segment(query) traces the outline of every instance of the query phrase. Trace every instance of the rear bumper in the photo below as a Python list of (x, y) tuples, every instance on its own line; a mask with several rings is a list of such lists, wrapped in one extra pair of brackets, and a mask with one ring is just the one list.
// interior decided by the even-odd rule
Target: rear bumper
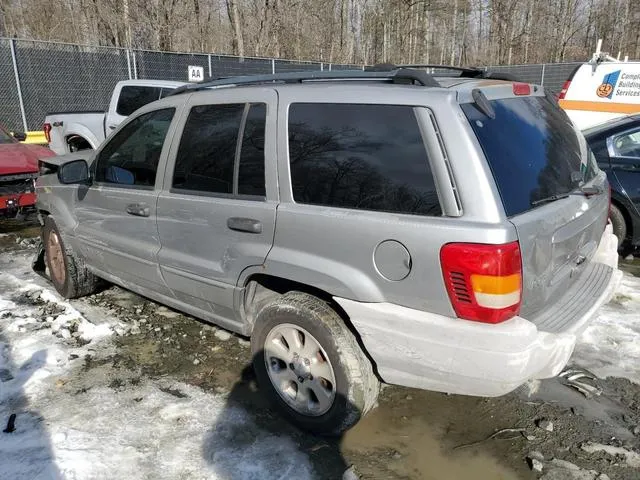
[(35, 193), (18, 193), (16, 194), (0, 195), (0, 216), (13, 216), (22, 209), (35, 206), (37, 198)]
[(564, 325), (563, 330), (554, 332), (540, 331), (534, 323), (518, 316), (499, 325), (489, 325), (446, 317), (387, 303), (362, 303), (340, 298), (335, 298), (348, 315), (358, 331), (369, 354), (375, 362), (381, 378), (388, 383), (444, 392), (480, 396), (498, 396), (508, 393), (529, 380), (556, 376), (564, 367), (572, 354), (578, 336), (601, 306), (611, 299), (623, 274), (617, 269), (617, 241), (608, 228), (604, 235), (595, 259), (600, 269), (606, 269), (607, 278), (590, 303), (570, 325)]

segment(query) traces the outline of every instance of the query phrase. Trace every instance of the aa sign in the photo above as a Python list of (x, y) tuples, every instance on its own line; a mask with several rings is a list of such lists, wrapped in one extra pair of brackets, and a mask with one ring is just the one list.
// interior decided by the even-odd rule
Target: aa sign
[(199, 82), (204, 80), (204, 68), (200, 66), (188, 66), (188, 80), (191, 82)]

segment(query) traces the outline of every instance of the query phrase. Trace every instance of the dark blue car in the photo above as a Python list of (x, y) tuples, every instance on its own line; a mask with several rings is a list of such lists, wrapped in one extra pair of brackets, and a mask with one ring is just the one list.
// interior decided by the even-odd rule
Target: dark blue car
[(640, 247), (640, 115), (634, 115), (619, 119), (588, 129), (583, 132), (597, 160), (599, 167), (606, 172), (611, 186), (611, 205), (610, 218), (613, 225), (614, 232), (618, 237), (620, 247)]

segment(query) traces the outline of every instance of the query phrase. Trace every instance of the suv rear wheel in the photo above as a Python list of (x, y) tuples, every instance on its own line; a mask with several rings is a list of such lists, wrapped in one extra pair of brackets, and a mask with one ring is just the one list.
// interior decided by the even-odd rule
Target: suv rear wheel
[(303, 429), (317, 434), (338, 435), (348, 429), (375, 406), (379, 389), (379, 383), (370, 362), (363, 352), (354, 336), (334, 309), (318, 298), (301, 292), (290, 292), (263, 307), (258, 314), (251, 341), (254, 367), (258, 381), (271, 400), (288, 420)]
[(100, 283), (100, 279), (88, 271), (84, 263), (70, 248), (65, 245), (58, 229), (53, 219), (49, 217), (45, 221), (43, 229), (43, 238), (46, 262), (49, 272), (50, 279), (58, 293), (65, 298), (70, 299), (88, 295), (96, 291)]

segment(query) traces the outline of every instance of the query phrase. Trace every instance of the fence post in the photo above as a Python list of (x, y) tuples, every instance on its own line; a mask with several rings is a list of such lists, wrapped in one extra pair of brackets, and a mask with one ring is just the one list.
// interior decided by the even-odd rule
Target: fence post
[(132, 78), (131, 64), (130, 53), (130, 49), (126, 49), (127, 60), (127, 64), (129, 80), (133, 79)]
[(211, 56), (212, 55), (208, 54), (208, 66), (209, 78), (213, 77), (212, 76), (212, 67)]
[(133, 61), (133, 73), (134, 79), (138, 80), (137, 68), (137, 64), (136, 59), (135, 50), (131, 50)]
[(320, 63), (320, 71), (324, 71), (324, 63)]
[(541, 82), (541, 86), (544, 86), (545, 68), (546, 64), (544, 62), (542, 65)]
[(332, 65), (333, 64), (329, 63), (329, 71), (332, 71)]
[(12, 59), (14, 73), (19, 103), (22, 119), (24, 129), (24, 133), (28, 131), (28, 126), (25, 111), (21, 88), (19, 73), (17, 63), (15, 45), (15, 39), (10, 39), (10, 47)]
[(275, 74), (275, 59), (271, 59), (272, 74)]

